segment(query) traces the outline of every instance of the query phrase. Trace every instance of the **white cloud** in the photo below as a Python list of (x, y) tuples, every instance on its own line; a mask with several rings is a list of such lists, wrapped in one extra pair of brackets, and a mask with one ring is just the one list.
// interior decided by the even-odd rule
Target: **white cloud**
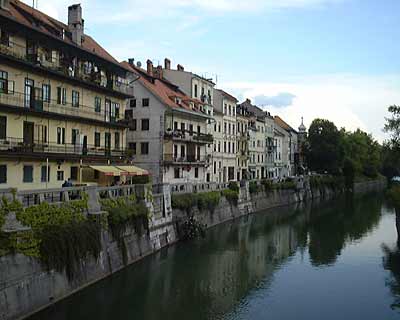
[(349, 130), (361, 129), (373, 134), (376, 139), (383, 141), (386, 137), (382, 131), (388, 106), (400, 101), (400, 92), (398, 88), (400, 84), (400, 76), (384, 76), (370, 77), (345, 74), (347, 75), (332, 75), (298, 78), (293, 78), (281, 83), (267, 82), (236, 82), (224, 83), (223, 87), (232, 92), (252, 99), (261, 95), (273, 96), (283, 92), (289, 92), (296, 96), (293, 100), (292, 105), (283, 108), (271, 107), (268, 111), (283, 118), (295, 128), (297, 128), (303, 115), (307, 127), (314, 118), (325, 118), (331, 120), (339, 127), (344, 127)]

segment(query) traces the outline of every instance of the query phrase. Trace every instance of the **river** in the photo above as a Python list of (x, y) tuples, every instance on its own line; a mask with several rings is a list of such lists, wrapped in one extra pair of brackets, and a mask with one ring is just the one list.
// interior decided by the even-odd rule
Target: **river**
[(397, 240), (394, 210), (388, 207), (381, 196), (370, 195), (354, 200), (344, 199), (318, 204), (281, 208), (268, 211), (215, 227), (207, 232), (206, 239), (177, 244), (161, 251), (94, 285), (89, 287), (35, 315), (29, 320), (98, 320), (153, 319), (194, 320), (211, 319), (226, 320), (249, 319), (325, 319), (398, 319), (400, 315), (400, 254), (396, 244)]

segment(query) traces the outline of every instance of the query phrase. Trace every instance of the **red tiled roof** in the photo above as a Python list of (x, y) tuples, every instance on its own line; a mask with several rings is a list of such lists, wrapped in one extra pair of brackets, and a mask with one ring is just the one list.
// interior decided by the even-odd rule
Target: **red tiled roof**
[(282, 119), (279, 116), (275, 116), (274, 119), (277, 124), (282, 128), (288, 131), (292, 131), (296, 132), (296, 130), (295, 130), (288, 124)]
[[(62, 36), (63, 30), (70, 33), (69, 26), (18, 0), (11, 0), (10, 3), (9, 10), (0, 9), (0, 15), (10, 18), (17, 22), (26, 26), (32, 29), (53, 37), (64, 42), (75, 46), (71, 38), (66, 35), (63, 40), (57, 33)], [(91, 37), (85, 34), (81, 48), (106, 60), (115, 64), (119, 64), (117, 60), (115, 59)]]
[[(171, 84), (165, 80), (150, 76), (145, 70), (129, 64), (129, 63), (125, 61), (120, 64), (125, 68), (140, 75), (138, 81), (154, 94), (159, 97), (161, 101), (171, 108), (179, 109), (183, 109), (189, 111), (196, 112), (202, 115), (206, 115), (198, 109), (196, 107), (202, 103), (198, 100), (192, 98), (186, 95), (176, 86)], [(179, 105), (174, 98), (178, 98), (182, 101)], [(195, 108), (190, 107), (190, 102), (194, 102)]]

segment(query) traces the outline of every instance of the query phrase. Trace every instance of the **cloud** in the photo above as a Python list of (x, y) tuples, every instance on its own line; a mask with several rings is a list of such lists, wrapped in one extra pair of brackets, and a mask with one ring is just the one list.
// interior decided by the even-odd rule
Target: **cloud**
[(283, 107), (287, 107), (293, 104), (293, 101), (296, 96), (290, 93), (286, 92), (282, 92), (274, 96), (258, 95), (254, 97), (254, 100), (256, 105), (268, 107), (268, 106), (280, 108)]
[[(344, 0), (250, 0), (246, 1), (240, 0), (160, 0), (156, 1), (140, 0), (126, 0), (106, 1), (80, 0), (84, 10), (84, 15), (90, 23), (125, 23), (149, 20), (156, 18), (175, 20), (176, 24), (180, 24), (182, 19), (187, 15), (192, 15), (195, 11), (197, 16), (204, 14), (211, 15), (231, 13), (251, 13), (260, 14), (266, 11), (271, 10), (294, 8), (311, 8), (333, 4)], [(57, 0), (47, 1), (41, 0), (38, 5), (38, 9), (60, 20), (66, 21), (67, 17), (67, 7), (73, 3), (69, 0)], [(31, 0), (22, 0), (29, 5), (32, 4)], [(188, 22), (183, 21), (183, 26)]]
[(288, 106), (270, 106), (266, 108), (274, 115), (279, 115), (295, 128), (299, 127), (303, 115), (305, 124), (309, 126), (314, 118), (325, 118), (334, 122), (339, 128), (344, 127), (348, 130), (354, 130), (358, 128), (373, 134), (376, 139), (383, 141), (387, 136), (382, 130), (384, 126), (388, 106), (400, 101), (400, 76), (366, 76), (347, 74), (336, 74), (293, 78), (278, 82), (227, 82), (221, 85), (226, 91), (254, 99), (260, 96), (273, 95), (278, 96), (283, 92), (289, 92), (297, 97)]

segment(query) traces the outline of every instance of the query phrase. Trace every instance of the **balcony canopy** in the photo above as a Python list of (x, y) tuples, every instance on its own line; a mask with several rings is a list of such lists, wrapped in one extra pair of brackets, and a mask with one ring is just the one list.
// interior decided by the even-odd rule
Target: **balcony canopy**
[(135, 166), (118, 166), (117, 168), (123, 171), (124, 171), (123, 175), (133, 176), (149, 175), (149, 173), (148, 171)]
[(126, 172), (114, 166), (88, 166), (91, 168), (100, 172), (104, 173), (104, 175), (109, 176), (120, 176), (126, 174)]

